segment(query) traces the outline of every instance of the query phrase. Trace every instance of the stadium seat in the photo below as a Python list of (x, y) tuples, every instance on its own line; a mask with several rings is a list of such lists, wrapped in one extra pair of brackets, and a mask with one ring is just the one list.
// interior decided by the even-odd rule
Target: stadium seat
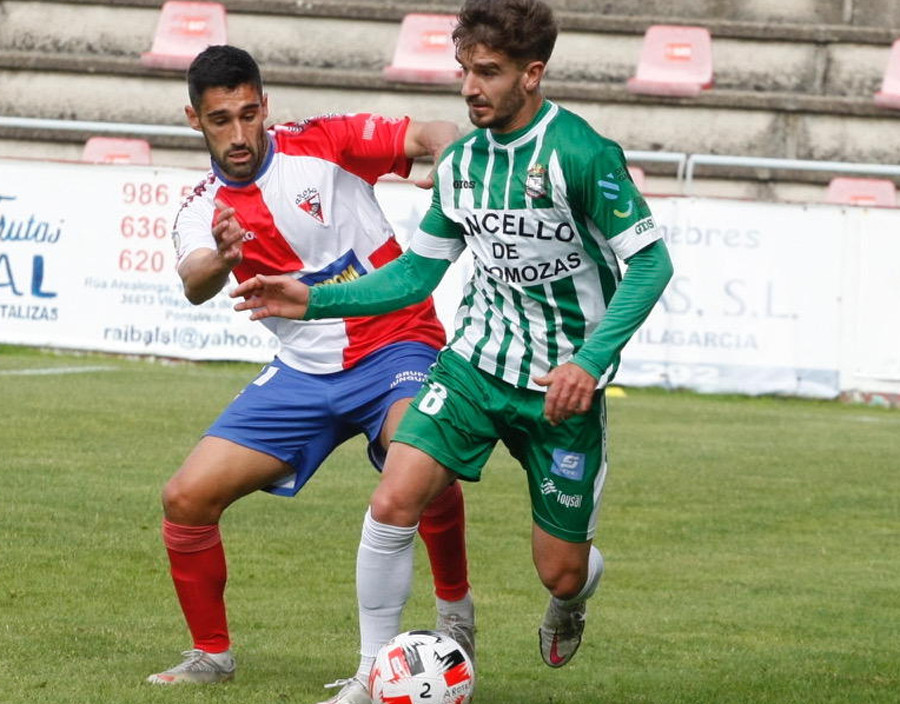
[(655, 25), (648, 28), (645, 35), (636, 75), (627, 81), (627, 91), (634, 93), (667, 96), (696, 96), (703, 90), (711, 87), (713, 82), (711, 39), (709, 31), (702, 27)]
[(132, 164), (147, 165), (151, 164), (151, 149), (149, 144), (145, 139), (128, 138), (90, 137), (84, 146), (81, 158), (82, 162), (116, 164)]
[(874, 99), (876, 104), (880, 106), (900, 109), (900, 39), (894, 41), (889, 56), (883, 79), (881, 90), (875, 93)]
[(216, 2), (196, 2), (173, 0), (168, 0), (162, 7), (151, 50), (141, 55), (141, 64), (148, 67), (156, 68), (182, 70), (189, 66), (194, 57), (210, 45), (227, 44), (226, 13), (224, 5)]
[(456, 16), (451, 15), (410, 13), (405, 16), (402, 22), (392, 63), (383, 69), (383, 76), (388, 80), (400, 82), (447, 84), (461, 79), (462, 71), (455, 57), (455, 49), (451, 36), (452, 31), (456, 24)]
[(877, 206), (896, 207), (897, 203), (895, 185), (891, 180), (875, 178), (862, 178), (836, 177), (830, 181), (826, 195), (826, 202), (830, 203), (863, 206)]
[(640, 192), (643, 193), (645, 189), (645, 182), (646, 182), (644, 170), (640, 167), (634, 166), (628, 166), (627, 168), (632, 180)]

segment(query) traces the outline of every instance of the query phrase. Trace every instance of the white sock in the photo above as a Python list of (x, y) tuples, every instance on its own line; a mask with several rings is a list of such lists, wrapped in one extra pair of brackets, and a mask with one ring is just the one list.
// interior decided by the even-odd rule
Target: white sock
[(579, 593), (567, 600), (561, 600), (557, 599), (557, 603), (562, 607), (573, 606), (591, 597), (596, 591), (599, 585), (603, 573), (604, 563), (602, 555), (598, 549), (592, 545), (589, 552), (588, 569), (588, 574), (585, 583)]
[(372, 518), (370, 510), (366, 511), (357, 558), (357, 591), (361, 640), (361, 662), (357, 675), (363, 682), (367, 681), (369, 671), (380, 647), (400, 632), (402, 611), (411, 591), (413, 571), (413, 542), (418, 526), (400, 527), (379, 523)]
[(474, 607), (471, 592), (467, 592), (463, 598), (457, 601), (449, 601), (436, 597), (437, 611), (443, 615), (449, 615), (454, 614), (464, 618), (470, 618), (474, 611)]

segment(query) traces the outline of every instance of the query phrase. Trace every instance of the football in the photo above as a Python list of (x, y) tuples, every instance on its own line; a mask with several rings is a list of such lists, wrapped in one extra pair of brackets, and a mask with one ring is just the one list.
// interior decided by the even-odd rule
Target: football
[(374, 704), (466, 704), (470, 701), (475, 681), (474, 667), (469, 657), (460, 645), (448, 636), (434, 631), (414, 630), (399, 634), (381, 648), (376, 657), (369, 679), (369, 692)]

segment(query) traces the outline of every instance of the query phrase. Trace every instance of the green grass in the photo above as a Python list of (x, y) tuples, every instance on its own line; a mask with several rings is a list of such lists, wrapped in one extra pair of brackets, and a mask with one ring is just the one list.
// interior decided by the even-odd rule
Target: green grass
[[(733, 398), (629, 389), (625, 398), (610, 399), (611, 465), (597, 539), (608, 563), (603, 585), (590, 608), (585, 644), (571, 666), (554, 671), (540, 664), (535, 632), (547, 601), (530, 561), (528, 500), (522, 473), (504, 450), (495, 452), (481, 485), (467, 486), (471, 574), (479, 610), (479, 703), (484, 704), (686, 703), (893, 703), (900, 688), (900, 412), (882, 409), (798, 400)], [(175, 600), (159, 535), (161, 486), (210, 421), (257, 369), (245, 364), (177, 364), (0, 348), (0, 702), (78, 703), (319, 702), (323, 684), (354, 671), (357, 642), (353, 572), (360, 520), (376, 478), (357, 439), (340, 448), (303, 492), (292, 501), (257, 493), (228, 510), (222, 525), (230, 564), (229, 611), (240, 667), (236, 683), (212, 688), (153, 688), (141, 682), (147, 673), (175, 663), (189, 643)], [(418, 628), (434, 623), (426, 559), (419, 549), (415, 587), (404, 625)], [(80, 366), (103, 368), (74, 374), (20, 375), (11, 371)]]

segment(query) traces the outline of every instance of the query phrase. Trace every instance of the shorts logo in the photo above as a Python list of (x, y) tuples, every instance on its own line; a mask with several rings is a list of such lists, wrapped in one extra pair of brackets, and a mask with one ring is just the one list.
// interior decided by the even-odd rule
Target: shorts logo
[(439, 383), (435, 382), (430, 382), (428, 386), (428, 390), (422, 397), (417, 406), (421, 412), (427, 415), (436, 415), (441, 409), (448, 395), (446, 387)]
[(417, 383), (421, 385), (427, 380), (427, 374), (428, 373), (416, 370), (409, 370), (396, 373), (390, 386), (391, 390), (401, 384), (409, 382)]
[(583, 495), (571, 495), (560, 492), (551, 478), (545, 478), (541, 484), (540, 490), (542, 495), (547, 496), (553, 495), (558, 503), (568, 508), (581, 508), (583, 501)]
[(551, 473), (569, 480), (580, 481), (584, 478), (585, 468), (585, 456), (583, 453), (573, 452), (557, 448), (553, 450), (552, 459)]

